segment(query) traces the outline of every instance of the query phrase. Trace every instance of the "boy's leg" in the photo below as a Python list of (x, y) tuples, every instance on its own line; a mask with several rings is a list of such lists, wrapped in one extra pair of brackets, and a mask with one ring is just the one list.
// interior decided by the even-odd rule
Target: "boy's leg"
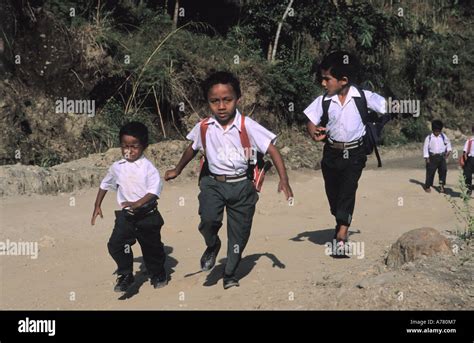
[(440, 186), (444, 186), (446, 183), (447, 169), (447, 165), (446, 160), (444, 156), (440, 156), (440, 159), (438, 165), (439, 184)]
[(115, 211), (115, 216), (116, 216), (114, 228), (108, 243), (108, 251), (117, 264), (117, 269), (116, 273), (119, 275), (125, 275), (133, 272), (133, 253), (131, 247), (136, 241), (135, 229), (132, 223), (126, 219), (122, 211)]
[(163, 219), (160, 213), (158, 212), (149, 215), (140, 220), (138, 220), (136, 224), (137, 230), (137, 238), (142, 250), (144, 260), (148, 273), (152, 276), (157, 275), (161, 276), (165, 275), (164, 262), (165, 264), (166, 257), (163, 244), (161, 240), (161, 229), (164, 223)]
[(437, 166), (434, 155), (429, 157), (429, 161), (430, 162), (426, 163), (426, 178), (424, 188), (427, 189), (434, 185), (433, 184), (435, 174), (437, 167)]
[(331, 148), (327, 145), (325, 145), (323, 154), (323, 158), (321, 164), (321, 168), (323, 176), (327, 198), (330, 206), (330, 210), (332, 215), (336, 216), (337, 210), (337, 200), (339, 196), (340, 182), (340, 161), (342, 154), (340, 157), (341, 152), (337, 150)]
[(215, 246), (218, 240), (218, 232), (222, 224), (224, 207), (226, 202), (223, 193), (222, 184), (207, 175), (200, 180), (200, 193), (198, 197), (199, 201), (199, 213), (201, 220), (199, 227), (199, 232), (203, 235), (207, 247), (211, 247)]
[(253, 181), (246, 180), (241, 182), (225, 184), (228, 196), (227, 209), (227, 229), (228, 235), (227, 262), (225, 268), (225, 275), (229, 276), (233, 276), (240, 262), (243, 251), (246, 246), (250, 236), (253, 218), (255, 212), (256, 204), (258, 200), (258, 194), (253, 185)]
[(349, 157), (346, 161), (346, 166), (342, 172), (342, 175), (340, 181), (340, 189), (337, 204), (336, 220), (340, 226), (340, 230), (337, 234), (337, 239), (346, 239), (349, 226), (351, 224), (353, 212), (355, 207), (356, 193), (358, 186), (358, 182), (361, 176), (362, 172), (366, 165), (367, 157), (364, 150), (360, 148), (349, 150)]
[(465, 180), (466, 185), (469, 191), (472, 191), (472, 177), (474, 170), (474, 157), (468, 157), (468, 159), (466, 160), (463, 172)]

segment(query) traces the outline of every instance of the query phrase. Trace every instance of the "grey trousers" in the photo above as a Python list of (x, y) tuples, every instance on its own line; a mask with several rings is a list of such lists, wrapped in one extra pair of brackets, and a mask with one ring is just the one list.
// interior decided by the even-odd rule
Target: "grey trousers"
[(201, 220), (199, 226), (199, 230), (203, 236), (208, 247), (215, 246), (218, 236), (218, 232), (222, 225), (224, 207), (227, 211), (227, 230), (228, 234), (227, 255), (227, 262), (225, 268), (225, 274), (230, 276), (234, 274), (240, 262), (243, 251), (249, 239), (258, 196), (253, 184), (250, 180), (245, 180), (233, 183), (224, 182), (220, 182), (209, 176), (205, 176), (200, 180), (199, 209), (199, 213)]

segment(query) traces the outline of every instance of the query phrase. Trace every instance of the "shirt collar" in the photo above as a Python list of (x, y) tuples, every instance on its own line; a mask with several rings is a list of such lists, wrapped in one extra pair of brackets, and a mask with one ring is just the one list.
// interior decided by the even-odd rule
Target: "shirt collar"
[[(352, 98), (357, 97), (361, 97), (361, 95), (357, 88), (353, 86), (350, 86), (346, 98), (346, 102)], [(325, 97), (325, 101), (328, 100), (333, 100), (331, 101), (337, 102), (337, 94), (333, 94), (335, 95)]]
[(134, 164), (139, 167), (143, 164), (145, 157), (143, 153), (137, 160), (133, 162), (129, 162), (124, 158), (123, 158), (118, 162), (121, 164), (127, 162), (133, 164)]
[[(236, 110), (236, 114), (232, 123), (229, 127), (228, 130), (235, 126), (237, 128), (240, 133), (241, 129), (241, 114), (239, 110), (237, 108)], [(212, 124), (216, 123), (218, 124), (217, 120), (216, 120), (214, 115), (212, 116), (211, 116), (207, 122), (209, 124), (213, 123)]]

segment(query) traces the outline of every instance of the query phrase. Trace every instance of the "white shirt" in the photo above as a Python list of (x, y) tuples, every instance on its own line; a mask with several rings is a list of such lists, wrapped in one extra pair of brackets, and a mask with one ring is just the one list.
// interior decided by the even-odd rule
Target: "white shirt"
[[(440, 154), (452, 151), (451, 143), (448, 137), (442, 132), (437, 138), (433, 133), (426, 137), (424, 144), (423, 151), (423, 157), (428, 158), (430, 153), (433, 154)], [(444, 136), (444, 141), (442, 136), (442, 135)]]
[(104, 190), (117, 190), (117, 201), (120, 206), (124, 201), (133, 202), (142, 198), (148, 193), (154, 194), (159, 197), (162, 189), (162, 183), (160, 179), (160, 174), (153, 164), (143, 155), (134, 162), (128, 162), (125, 158), (113, 163), (108, 172), (100, 184), (100, 188)]
[[(248, 161), (240, 139), (239, 133), (241, 129), (241, 113), (236, 109), (236, 114), (233, 122), (225, 130), (213, 116), (208, 121), (208, 128), (206, 134), (206, 157), (211, 173), (219, 175), (240, 175), (246, 172), (248, 168)], [(250, 142), (251, 148), (264, 154), (266, 153), (270, 144), (276, 142), (276, 135), (265, 128), (249, 117), (245, 117), (245, 126)], [(200, 122), (190, 131), (186, 138), (193, 141), (192, 150), (203, 150), (200, 128)]]
[[(361, 96), (357, 89), (351, 85), (343, 105), (340, 102), (337, 94), (325, 97), (325, 101), (331, 101), (328, 112), (327, 133), (332, 140), (340, 142), (349, 142), (360, 139), (365, 133), (365, 128), (355, 102), (352, 98)], [(316, 125), (320, 123), (323, 113), (322, 102), (323, 96), (321, 95), (314, 100), (304, 111), (305, 114), (312, 123)], [(365, 90), (363, 90), (367, 101), (368, 108), (378, 113), (386, 113), (386, 102), (385, 98), (376, 93)]]
[[(464, 146), (463, 151), (467, 153), (468, 156), (474, 157), (474, 136), (467, 140)], [(466, 150), (468, 149), (468, 145), (470, 139), (471, 140), (471, 144), (470, 151)]]

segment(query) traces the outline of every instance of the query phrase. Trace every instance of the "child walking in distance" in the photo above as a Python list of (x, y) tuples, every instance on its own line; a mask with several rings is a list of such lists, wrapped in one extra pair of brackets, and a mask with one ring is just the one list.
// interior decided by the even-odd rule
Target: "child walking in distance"
[(468, 189), (467, 192), (470, 196), (472, 193), (472, 176), (474, 172), (474, 125), (472, 125), (471, 131), (472, 135), (466, 142), (463, 149), (463, 156), (461, 156), (462, 161), (461, 165), (463, 169), (463, 173), (466, 185)]
[(348, 231), (351, 224), (355, 204), (358, 181), (366, 164), (367, 159), (364, 138), (366, 134), (366, 129), (359, 110), (359, 103), (362, 99), (365, 107), (378, 113), (386, 113), (386, 102), (383, 97), (375, 93), (357, 88), (355, 80), (358, 68), (358, 62), (354, 56), (346, 52), (338, 51), (326, 56), (318, 67), (318, 76), (325, 91), (323, 95), (318, 96), (304, 111), (309, 120), (307, 126), (310, 137), (317, 142), (325, 141), (321, 166), (325, 185), (325, 189), (330, 208), (331, 214), (335, 217), (336, 225), (333, 243), (333, 257), (343, 257), (347, 255), (347, 249)]
[(121, 210), (115, 211), (115, 225), (108, 243), (108, 251), (117, 264), (116, 272), (118, 276), (114, 291), (119, 292), (126, 292), (134, 282), (133, 269), (133, 254), (131, 247), (137, 240), (140, 244), (146, 269), (151, 276), (151, 283), (154, 288), (164, 287), (168, 281), (164, 266), (166, 257), (160, 231), (164, 223), (163, 219), (157, 208), (157, 200), (161, 194), (162, 184), (158, 170), (143, 154), (148, 145), (148, 128), (140, 122), (130, 122), (121, 128), (119, 135), (123, 159), (113, 163), (100, 185), (92, 215), (91, 224), (94, 225), (97, 216), (103, 217), (101, 207), (102, 201), (108, 190), (117, 191), (117, 200)]
[[(241, 95), (239, 80), (232, 74), (227, 72), (215, 72), (203, 82), (203, 95), (213, 115), (198, 123), (186, 137), (192, 142), (184, 152), (176, 167), (165, 174), (165, 180), (175, 179), (193, 158), (199, 150), (204, 150), (206, 162), (200, 179), (199, 210), (200, 219), (199, 230), (203, 236), (207, 247), (200, 261), (202, 271), (209, 271), (214, 267), (221, 243), (217, 233), (222, 225), (224, 207), (227, 211), (227, 230), (228, 234), (227, 257), (223, 278), (224, 289), (240, 285), (235, 274), (251, 232), (252, 222), (258, 197), (251, 172), (252, 166), (248, 155), (254, 155), (255, 151), (264, 154), (268, 153), (271, 157), (280, 177), (278, 192), (283, 191), (287, 199), (293, 196), (284, 164), (280, 154), (274, 145), (276, 136), (253, 120), (241, 114), (237, 108)], [(246, 140), (250, 142), (251, 151), (245, 151), (242, 144)]]
[(438, 171), (439, 179), (439, 189), (440, 193), (445, 193), (445, 188), (447, 172), (447, 165), (446, 160), (452, 150), (449, 138), (442, 132), (443, 124), (440, 120), (432, 120), (432, 133), (426, 137), (423, 149), (423, 154), (426, 164), (426, 178), (424, 188), (425, 192), (431, 192), (431, 188), (433, 185), (434, 178), (436, 171)]

